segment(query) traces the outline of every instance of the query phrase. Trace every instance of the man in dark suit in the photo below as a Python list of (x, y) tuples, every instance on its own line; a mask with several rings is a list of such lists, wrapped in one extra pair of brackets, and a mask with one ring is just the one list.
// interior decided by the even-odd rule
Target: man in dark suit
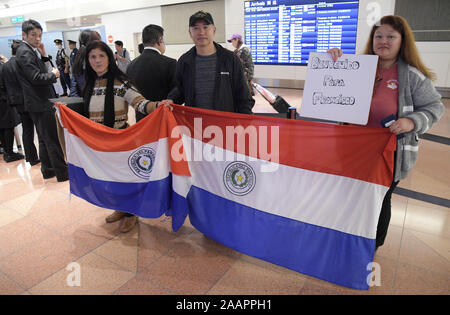
[[(163, 55), (165, 52), (164, 32), (163, 28), (157, 25), (150, 24), (143, 29), (142, 35), (144, 47), (142, 54), (131, 62), (127, 69), (127, 74), (133, 84), (146, 99), (156, 101), (166, 99), (168, 94), (176, 84), (175, 80), (176, 60)], [(136, 122), (145, 117), (142, 113), (136, 112)]]
[(34, 124), (28, 112), (25, 111), (24, 104), (23, 92), (17, 76), (19, 71), (16, 59), (16, 53), (21, 41), (19, 40), (14, 40), (11, 46), (12, 56), (3, 68), (3, 76), (6, 87), (8, 105), (16, 108), (20, 116), (23, 131), (22, 136), (22, 141), (24, 145), (26, 161), (30, 163), (32, 166), (40, 163), (35, 145), (34, 144)]
[(4, 67), (7, 60), (4, 56), (0, 55), (0, 141), (4, 150), (4, 154), (3, 158), (5, 162), (11, 162), (19, 160), (25, 158), (22, 154), (13, 151), (14, 133), (14, 128), (20, 123), (18, 115), (15, 109), (9, 106), (7, 102), (6, 88), (4, 74)]
[(55, 110), (52, 102), (48, 99), (57, 97), (53, 86), (60, 74), (57, 68), (52, 68), (49, 73), (49, 61), (44, 45), (41, 41), (42, 37), (42, 27), (37, 21), (29, 19), (22, 24), (22, 33), (23, 41), (17, 49), (16, 57), (18, 68), (18, 78), (24, 94), (24, 103), (25, 109), (29, 114), (35, 125), (39, 136), (39, 152), (41, 163), (41, 171), (44, 179), (50, 178), (56, 176), (59, 182), (68, 180), (68, 170), (58, 138), (57, 133), (55, 115)]

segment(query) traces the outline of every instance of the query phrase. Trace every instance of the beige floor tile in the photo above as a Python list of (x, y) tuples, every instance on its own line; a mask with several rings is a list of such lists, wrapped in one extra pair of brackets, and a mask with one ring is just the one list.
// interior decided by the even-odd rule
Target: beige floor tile
[(450, 114), (449, 116), (450, 108), (450, 99), (442, 99), (442, 101), (446, 107), (446, 109), (444, 112), (444, 114), (440, 120), (428, 131), (429, 133), (445, 137), (450, 138)]
[(25, 290), (16, 283), (10, 279), (5, 275), (1, 273), (0, 274), (0, 296), (5, 295), (15, 295), (23, 293)]
[(419, 145), (419, 152), (417, 161), (410, 175), (411, 177), (411, 185), (410, 189), (420, 192), (436, 196), (447, 199), (450, 199), (450, 162), (450, 153), (449, 146), (432, 141), (421, 139)]
[(78, 198), (71, 197), (60, 192), (51, 192), (51, 194), (56, 194), (56, 196), (64, 199), (55, 200), (52, 204), (32, 210), (28, 217), (31, 220), (40, 224), (53, 231), (59, 231), (79, 220), (95, 212), (98, 208), (94, 205), (88, 203)]
[(450, 276), (450, 261), (442, 256), (432, 248), (428, 246), (418, 238), (411, 232), (407, 230), (404, 230), (399, 258), (399, 262), (418, 267), (423, 269), (432, 271), (437, 273), (446, 274)]
[(49, 179), (44, 181), (43, 183), (46, 189), (49, 190), (57, 191), (62, 192), (69, 192), (69, 181), (62, 182), (58, 182), (56, 178), (56, 177)]
[[(59, 271), (29, 290), (31, 294), (37, 294), (41, 295), (45, 294), (72, 294), (76, 295), (81, 294), (102, 294), (111, 294), (121, 287), (131, 279), (135, 277), (135, 273), (128, 271), (117, 265), (93, 253), (91, 253), (76, 261), (79, 265), (79, 269), (72, 268), (59, 270)], [(80, 281), (77, 287), (77, 278), (77, 271), (79, 271)], [(75, 284), (73, 287), (68, 284)]]
[(412, 182), (412, 178), (414, 170), (414, 168), (411, 173), (408, 176), (408, 177), (400, 181), (397, 187), (398, 187), (411, 190)]
[(406, 264), (400, 264), (397, 271), (394, 287), (394, 294), (423, 295), (450, 295), (450, 275), (441, 274)]
[(0, 228), (7, 225), (12, 223), (24, 217), (25, 216), (15, 211), (9, 209), (1, 205), (0, 206)]
[(37, 210), (42, 209), (56, 205), (60, 205), (67, 200), (67, 196), (59, 192), (55, 191), (48, 190), (44, 188), (41, 188), (27, 193), (25, 193), (20, 196), (3, 203), (4, 206), (14, 210), (24, 215), (28, 215), (32, 213)]
[(210, 288), (214, 286), (223, 275), (231, 266), (235, 260), (228, 256), (221, 255), (217, 252), (210, 249), (201, 247), (195, 243), (185, 239), (180, 238), (176, 240), (174, 245), (168, 253), (157, 260), (140, 273), (144, 278), (149, 280), (178, 294), (205, 294)]
[(40, 197), (44, 190), (43, 188), (35, 190), (34, 190), (13, 199), (11, 199), (3, 203), (3, 205), (9, 208), (19, 212), (23, 214), (23, 215), (27, 215), (36, 202)]
[[(140, 219), (139, 234), (138, 259), (138, 273), (165, 254), (175, 245), (174, 240), (187, 235), (193, 231), (189, 228), (183, 227), (176, 233), (172, 232), (170, 221), (162, 219), (154, 219), (150, 221), (145, 219)], [(148, 222), (146, 224), (142, 221)]]
[(185, 222), (177, 232), (174, 232), (172, 228), (172, 224), (171, 217), (168, 217), (164, 215), (159, 218), (153, 219), (140, 218), (139, 222), (145, 224), (150, 227), (158, 227), (159, 230), (162, 231), (170, 233), (178, 237), (179, 236), (191, 233), (194, 229), (190, 223), (189, 222), (188, 218), (186, 218)]
[(300, 274), (295, 274), (281, 270), (275, 271), (272, 269), (262, 268), (258, 266), (239, 259), (231, 267), (223, 276), (208, 292), (208, 294), (217, 295), (269, 295), (298, 294), (306, 281), (306, 278)]
[(223, 255), (228, 256), (234, 259), (240, 258), (243, 254), (216, 241), (206, 236), (202, 233), (196, 230), (194, 230), (190, 235), (186, 237), (186, 240), (191, 240), (201, 247), (215, 251)]
[(316, 282), (306, 281), (304, 285), (301, 289), (299, 293), (301, 295), (338, 295), (339, 291), (336, 289), (329, 287), (321, 285), (320, 284)]
[(385, 241), (384, 245), (379, 247), (376, 253), (376, 257), (382, 257), (397, 260), (399, 255), (401, 243), (403, 235), (403, 229), (394, 225), (390, 225), (388, 231)]
[(394, 194), (392, 195), (391, 204), (391, 218), (390, 225), (394, 225), (396, 226), (403, 227), (404, 223), (407, 206), (408, 202), (408, 198), (398, 195)]
[(129, 271), (136, 272), (137, 270), (137, 255), (138, 249), (139, 229), (139, 225), (136, 225), (134, 229), (127, 233), (122, 233), (110, 240), (105, 242), (105, 243), (94, 250), (95, 253), (119, 265)]
[(113, 211), (100, 208), (96, 208), (91, 215), (86, 216), (61, 230), (58, 233), (66, 239), (78, 246), (82, 246), (89, 250), (92, 250), (107, 241), (111, 239), (120, 233), (120, 228), (122, 221), (118, 221), (113, 223), (106, 223), (105, 218)]
[(169, 295), (174, 293), (167, 289), (166, 289), (140, 277), (141, 276), (136, 276), (136, 277), (127, 282), (127, 283), (117, 290), (114, 294), (119, 295)]
[(20, 180), (20, 181), (15, 182), (11, 182), (7, 184), (0, 186), (0, 204), (4, 204), (3, 203), (11, 200), (16, 198), (33, 191), (35, 189), (27, 183), (24, 182)]
[(67, 241), (56, 235), (53, 235), (47, 238), (39, 240), (5, 258), (0, 261), (0, 270), (22, 286), (27, 289), (37, 284), (86, 253), (86, 250), (79, 248)]
[(21, 181), (21, 179), (16, 177), (8, 178), (7, 179), (7, 174), (2, 174), (4, 173), (0, 172), (0, 186), (4, 186), (13, 183), (20, 183)]
[(409, 199), (408, 204), (405, 221), (405, 228), (416, 231), (432, 234), (443, 237), (450, 238), (450, 208), (443, 207), (413, 199)]
[(438, 236), (431, 234), (414, 231), (410, 231), (415, 237), (424, 243), (431, 248), (440, 255), (449, 261), (450, 261), (450, 239)]
[(25, 217), (14, 222), (4, 226), (0, 228), (0, 260), (5, 257), (27, 246), (31, 243), (41, 240), (46, 239), (55, 235), (40, 225), (33, 222)]

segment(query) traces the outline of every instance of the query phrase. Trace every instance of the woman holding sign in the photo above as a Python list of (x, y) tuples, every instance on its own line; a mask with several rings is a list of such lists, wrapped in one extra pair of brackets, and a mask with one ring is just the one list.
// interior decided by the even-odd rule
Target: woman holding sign
[[(405, 179), (417, 160), (418, 152), (418, 135), (426, 132), (439, 120), (443, 113), (444, 109), (441, 99), (432, 82), (435, 78), (435, 74), (425, 67), (420, 58), (415, 43), (413, 34), (410, 27), (404, 18), (390, 15), (384, 17), (373, 26), (365, 49), (364, 54), (378, 55), (379, 59), (368, 122), (367, 127), (389, 127), (390, 131), (397, 135), (397, 149), (395, 153), (394, 170), (394, 179), (384, 199), (377, 228), (376, 244), (377, 248), (383, 244), (386, 237), (391, 215), (391, 194), (401, 179)], [(328, 51), (335, 62), (342, 54), (342, 49), (334, 48)]]

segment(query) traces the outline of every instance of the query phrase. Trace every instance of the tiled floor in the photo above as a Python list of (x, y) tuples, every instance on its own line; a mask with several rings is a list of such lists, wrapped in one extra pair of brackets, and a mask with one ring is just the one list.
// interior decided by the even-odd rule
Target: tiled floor
[[(131, 233), (120, 234), (120, 223), (106, 224), (104, 218), (111, 212), (92, 205), (74, 196), (69, 196), (69, 183), (58, 183), (55, 179), (43, 180), (38, 166), (31, 167), (23, 161), (6, 163), (0, 160), (0, 294), (218, 294), (240, 294), (244, 295), (265, 294), (446, 294), (450, 294), (450, 209), (396, 195), (393, 196), (393, 214), (386, 244), (376, 253), (375, 260), (381, 268), (381, 283), (367, 291), (352, 290), (310, 277), (239, 253), (203, 236), (187, 222), (177, 233), (172, 232), (170, 219), (164, 217), (153, 220), (143, 218)], [(422, 139), (418, 163), (409, 178), (401, 183), (402, 187), (445, 198), (450, 199), (450, 147)], [(440, 123), (429, 132), (450, 138), (450, 100), (446, 99), (447, 110)], [(283, 96), (291, 105), (300, 107), (302, 90), (270, 89)], [(263, 112), (273, 111), (258, 94), (256, 109)], [(78, 284), (75, 276), (78, 270), (81, 277)]]

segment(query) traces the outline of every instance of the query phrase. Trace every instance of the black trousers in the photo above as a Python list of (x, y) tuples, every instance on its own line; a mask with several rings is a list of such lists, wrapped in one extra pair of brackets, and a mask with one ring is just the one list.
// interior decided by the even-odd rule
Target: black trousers
[(23, 145), (25, 152), (26, 162), (30, 162), (38, 160), (38, 156), (36, 148), (34, 144), (34, 124), (28, 112), (23, 111), (19, 111), (20, 118), (22, 123), (22, 128), (23, 132), (22, 135), (22, 139)]
[(14, 128), (9, 128), (1, 129), (0, 127), (0, 141), (1, 141), (5, 156), (13, 153), (14, 133)]
[(64, 158), (63, 152), (60, 145), (57, 133), (56, 122), (54, 111), (37, 112), (29, 112), (29, 114), (36, 127), (39, 140), (39, 155), (41, 162), (41, 171), (44, 177), (48, 177), (56, 173), (57, 179), (61, 178), (68, 177), (68, 168)]
[[(391, 217), (391, 200), (392, 194), (399, 182), (400, 181), (393, 181), (391, 185), (384, 198), (381, 210), (377, 227), (376, 240), (376, 247), (383, 246), (384, 242), (387, 235), (389, 225)], [(395, 163), (397, 154), (395, 152), (394, 159), (394, 175), (395, 173)]]
[(60, 78), (61, 86), (63, 90), (63, 94), (67, 94), (67, 90), (71, 91), (70, 90), (71, 83), (70, 79), (70, 75), (69, 74), (64, 72), (64, 68), (58, 68), (58, 69), (60, 73)]

